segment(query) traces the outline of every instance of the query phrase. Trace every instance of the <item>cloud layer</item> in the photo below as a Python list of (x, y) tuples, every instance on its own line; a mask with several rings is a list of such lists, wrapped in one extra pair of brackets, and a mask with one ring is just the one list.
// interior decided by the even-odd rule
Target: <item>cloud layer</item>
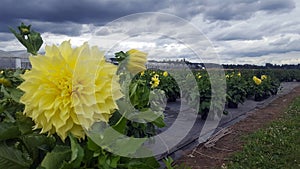
[[(102, 1), (92, 0), (54, 0), (50, 1), (32, 0), (23, 1), (11, 0), (2, 0), (0, 8), (0, 50), (23, 50), (21, 46), (8, 31), (8, 26), (16, 27), (22, 22), (32, 24), (35, 30), (41, 32), (46, 44), (59, 43), (63, 40), (71, 39), (74, 46), (81, 44), (85, 41), (90, 41), (94, 36), (103, 38), (107, 40), (105, 50), (109, 47), (111, 39), (126, 38), (113, 48), (125, 50), (133, 47), (142, 49), (150, 53), (151, 59), (175, 59), (186, 58), (195, 61), (214, 62), (213, 52), (217, 52), (222, 63), (248, 63), (263, 64), (267, 62), (279, 64), (299, 64), (300, 47), (300, 3), (294, 0), (231, 0), (225, 1), (213, 0), (191, 1), (178, 0), (162, 1), (142, 1), (134, 0), (126, 1), (106, 0)], [(189, 22), (178, 25), (168, 17), (148, 18), (134, 18), (134, 13), (157, 12), (175, 15)], [(203, 39), (196, 39), (187, 27), (187, 25), (191, 24), (203, 32)], [(126, 19), (127, 23), (120, 23), (121, 27), (114, 27), (106, 24), (116, 20), (128, 15), (133, 15)], [(197, 58), (191, 47), (202, 50), (202, 56)], [(134, 34), (134, 32), (152, 32), (152, 35), (146, 34)], [(182, 43), (181, 39), (189, 39), (189, 45)], [(204, 36), (208, 39), (204, 44)], [(145, 27), (139, 27), (142, 23)]]

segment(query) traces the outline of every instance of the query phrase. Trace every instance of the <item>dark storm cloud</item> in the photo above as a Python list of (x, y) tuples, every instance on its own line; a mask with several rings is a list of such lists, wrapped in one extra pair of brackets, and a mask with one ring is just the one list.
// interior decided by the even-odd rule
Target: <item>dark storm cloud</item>
[[(2, 0), (0, 8), (0, 17), (1, 23), (0, 28), (0, 32), (7, 32), (7, 25), (16, 26), (23, 20), (38, 21), (40, 22), (61, 23), (67, 22), (72, 23), (92, 23), (95, 25), (103, 25), (107, 22), (129, 14), (140, 12), (152, 11), (156, 11), (163, 6), (165, 6), (163, 2), (158, 0), (152, 1), (120, 1), (112, 0), (108, 1), (86, 0), (53, 0), (49, 1), (39, 0), (28, 0), (24, 1), (14, 0)], [(50, 27), (39, 25), (42, 32), (43, 31), (51, 31)]]
[(28, 21), (28, 23), (30, 23), (36, 28), (41, 30), (42, 31), (44, 30), (51, 31), (51, 33), (58, 34), (60, 34), (72, 36), (77, 36), (81, 35), (81, 31), (83, 26), (81, 24), (69, 22), (64, 22), (60, 23), (60, 22), (55, 23), (49, 22), (32, 22)]
[(284, 11), (288, 11), (294, 8), (295, 8), (295, 2), (291, 0), (263, 0), (259, 1), (259, 9), (262, 10), (274, 12), (283, 10)]
[(69, 21), (79, 23), (86, 23), (95, 22), (101, 24), (113, 19), (132, 13), (140, 12), (149, 11), (150, 9), (155, 10), (157, 5), (161, 4), (160, 1), (148, 1), (148, 4), (143, 1), (129, 1), (119, 2), (114, 0), (108, 1), (86, 0), (53, 0), (49, 1), (35, 0), (20, 1), (14, 0), (4, 0), (1, 4), (1, 8), (0, 12), (1, 16), (7, 16), (9, 17), (0, 18), (5, 21), (9, 21), (11, 19), (16, 19), (20, 18), (37, 20), (41, 21), (56, 22), (60, 22)]
[(239, 49), (235, 50), (231, 50), (225, 53), (229, 54), (227, 55), (242, 57), (260, 57), (265, 55), (274, 54), (283, 54), (291, 52), (291, 51), (296, 52), (300, 52), (300, 47), (299, 49), (300, 43), (300, 39), (293, 40), (292, 41), (290, 37), (281, 37), (275, 41), (269, 43), (261, 46), (249, 47), (248, 49), (240, 50)]
[(238, 20), (247, 19), (251, 17), (254, 13), (259, 11), (274, 12), (286, 12), (290, 11), (295, 8), (295, 2), (292, 0), (233, 0), (229, 1), (211, 0), (207, 0), (202, 3), (203, 9), (204, 19), (209, 20), (215, 21), (216, 20)]
[(126, 15), (142, 12), (167, 12), (188, 19), (193, 17), (203, 12), (204, 19), (213, 21), (220, 20), (239, 20), (251, 17), (255, 12), (259, 11), (276, 12), (292, 10), (295, 6), (294, 1), (290, 0), (233, 0), (229, 1), (211, 0), (192, 1), (174, 0), (167, 1), (153, 0), (148, 0), (144, 1), (134, 0), (123, 1), (111, 0), (55, 0), (48, 1), (42, 0), (28, 0), (24, 1), (16, 0), (2, 0), (0, 8), (0, 32), (8, 32), (7, 26), (17, 27), (22, 21), (28, 21), (29, 23), (38, 22), (48, 22), (44, 24), (33, 25), (35, 29), (41, 32), (50, 32), (68, 35), (79, 35), (81, 27), (77, 24), (92, 24), (96, 26), (101, 26), (109, 22)]

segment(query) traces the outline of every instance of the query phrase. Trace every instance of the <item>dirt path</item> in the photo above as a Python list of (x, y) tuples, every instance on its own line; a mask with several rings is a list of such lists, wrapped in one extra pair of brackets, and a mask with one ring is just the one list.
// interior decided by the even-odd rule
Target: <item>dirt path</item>
[(206, 148), (203, 143), (196, 148), (192, 151), (186, 152), (183, 157), (176, 161), (176, 164), (181, 164), (183, 163), (190, 167), (194, 169), (207, 168), (219, 168), (233, 153), (242, 149), (243, 143), (241, 137), (248, 134), (253, 132), (263, 127), (272, 121), (280, 117), (286, 110), (295, 97), (300, 96), (300, 87), (296, 87), (288, 94), (280, 97), (275, 100), (267, 106), (263, 108), (252, 111), (250, 115), (245, 119), (239, 122), (228, 128), (231, 133), (226, 135), (216, 142), (214, 147)]

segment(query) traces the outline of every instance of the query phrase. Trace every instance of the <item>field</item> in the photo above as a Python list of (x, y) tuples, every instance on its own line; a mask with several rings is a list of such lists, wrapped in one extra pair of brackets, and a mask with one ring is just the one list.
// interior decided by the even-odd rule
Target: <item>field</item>
[(244, 138), (245, 144), (242, 151), (236, 154), (232, 157), (232, 161), (228, 162), (228, 168), (246, 168), (250, 166), (254, 168), (300, 168), (300, 163), (299, 159), (300, 155), (300, 125), (300, 97), (298, 96), (289, 107), (286, 112), (282, 113), (282, 117), (281, 117), (264, 128), (259, 130), (252, 134)]
[(298, 123), (299, 111), (299, 96), (300, 88), (298, 87), (288, 94), (277, 99), (264, 108), (255, 110), (245, 119), (227, 128), (231, 131), (231, 132), (218, 140), (213, 147), (206, 148), (203, 143), (201, 144), (193, 150), (186, 152), (184, 157), (176, 161), (178, 167), (179, 165), (194, 168), (298, 168), (299, 164), (299, 154), (298, 150), (299, 144), (299, 127)]
[[(108, 126), (100, 136), (88, 132), (88, 137), (80, 133), (72, 127), (65, 129), (65, 124), (57, 124), (57, 116), (53, 115), (41, 116), (43, 112), (43, 106), (51, 106), (51, 100), (45, 103), (42, 96), (38, 97), (36, 110), (41, 114), (35, 115), (25, 109), (29, 103), (24, 98), (29, 99), (37, 97), (41, 91), (45, 94), (51, 88), (41, 88), (43, 84), (33, 84), (37, 77), (26, 83), (38, 87), (29, 90), (33, 93), (28, 93), (29, 86), (25, 88), (24, 78), (34, 70), (0, 70), (0, 142), (0, 167), (10, 166), (17, 168), (58, 168), (90, 168), (158, 168), (160, 164), (153, 156), (137, 159), (129, 156), (139, 150), (145, 140), (135, 142), (130, 138), (149, 138), (157, 134), (157, 129), (165, 127), (164, 116), (165, 109), (161, 107), (161, 103), (171, 102), (184, 99), (187, 105), (197, 109), (198, 116), (205, 120), (212, 120), (221, 114), (208, 114), (211, 107), (220, 111), (224, 111), (224, 103), (226, 107), (238, 109), (238, 105), (249, 99), (260, 101), (277, 94), (281, 82), (300, 81), (299, 70), (229, 70), (216, 79), (211, 79), (209, 73), (204, 70), (187, 73), (180, 71), (175, 72), (160, 70), (147, 70), (140, 72), (133, 76), (129, 74), (124, 74), (119, 69), (119, 82), (123, 91), (129, 92), (129, 96), (119, 97), (117, 102), (119, 109), (111, 112), (107, 122)], [(250, 151), (254, 143), (250, 141), (244, 153), (240, 153), (233, 158), (234, 163), (224, 163), (224, 165), (236, 168), (241, 165), (255, 165), (256, 160)], [(288, 153), (298, 145), (289, 141), (293, 137), (289, 135), (282, 135), (282, 131), (278, 131), (276, 139), (287, 139), (282, 146), (292, 147), (285, 152), (280, 150), (272, 152), (271, 157), (275, 160), (281, 158), (275, 153), (284, 154)], [(272, 128), (276, 128), (284, 123), (288, 125), (286, 131), (291, 127), (298, 128), (294, 119), (288, 118), (282, 122), (275, 123)], [(56, 85), (55, 90), (68, 90), (69, 86), (60, 88), (61, 83), (59, 78), (57, 82), (48, 80), (47, 83)], [(212, 80), (227, 87), (212, 93)], [(289, 111), (292, 115), (286, 115), (293, 118), (299, 111), (297, 107), (299, 99)], [(111, 135), (109, 126), (113, 128), (122, 134), (129, 137), (125, 140), (117, 135)], [(262, 138), (265, 131), (260, 131), (249, 138)], [(189, 161), (188, 157), (184, 157), (183, 161), (186, 161), (186, 166), (194, 166), (195, 164)], [(268, 116), (257, 126), (262, 126), (272, 119)], [(102, 149), (95, 139), (108, 146), (108, 149)], [(203, 158), (200, 154), (196, 161), (196, 165), (207, 164), (197, 161)], [(171, 159), (165, 161), (166, 166), (171, 167)], [(235, 145), (233, 140), (222, 143)], [(266, 150), (261, 142), (260, 150)], [(291, 95), (300, 95), (298, 90)], [(261, 160), (268, 157), (261, 154)], [(251, 159), (244, 162), (244, 156)], [(120, 145), (128, 145), (125, 150)], [(117, 156), (113, 151), (123, 154)], [(275, 148), (269, 147), (268, 151), (272, 151)], [(213, 95), (218, 99), (212, 101)], [(197, 85), (189, 85), (193, 81)], [(70, 113), (69, 119), (74, 119)], [(74, 126), (79, 125), (75, 120)], [(69, 113), (75, 110), (71, 108)], [(107, 103), (101, 106), (106, 107)], [(292, 155), (287, 157), (292, 159)], [(254, 125), (245, 123), (249, 126)], [(266, 165), (270, 164), (263, 161)]]

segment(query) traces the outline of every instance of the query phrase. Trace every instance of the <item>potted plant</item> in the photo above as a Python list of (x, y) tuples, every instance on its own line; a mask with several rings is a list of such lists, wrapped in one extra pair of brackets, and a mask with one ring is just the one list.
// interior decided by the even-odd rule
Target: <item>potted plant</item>
[(265, 75), (261, 75), (261, 76), (259, 79), (257, 76), (253, 76), (252, 80), (252, 86), (254, 93), (254, 100), (257, 101), (261, 101), (267, 99), (270, 95), (270, 91), (272, 86), (271, 85), (271, 81), (269, 76)]
[(226, 96), (227, 104), (228, 108), (238, 108), (238, 104), (244, 102), (246, 98), (247, 93), (246, 91), (246, 87), (247, 87), (245, 79), (243, 78), (242, 77), (240, 72), (238, 73), (232, 72), (231, 74), (227, 74), (226, 76), (227, 88)]

